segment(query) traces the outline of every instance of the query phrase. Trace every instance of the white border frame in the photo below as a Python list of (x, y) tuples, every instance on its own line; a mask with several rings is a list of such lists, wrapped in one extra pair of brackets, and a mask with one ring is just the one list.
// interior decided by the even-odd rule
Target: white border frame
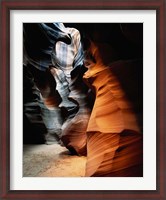
[[(154, 10), (85, 10), (29, 10), (10, 10), (10, 17), (10, 77), (11, 77), (10, 84), (10, 133), (10, 189), (13, 190), (156, 190), (156, 11)], [(23, 87), (22, 67), (23, 61), (23, 35), (22, 24), (27, 22), (58, 22), (71, 23), (90, 22), (103, 23), (101, 22), (110, 23), (120, 23), (124, 22), (129, 23), (143, 23), (144, 30), (143, 31), (144, 43), (143, 48), (144, 56), (143, 64), (144, 98), (144, 125), (143, 129), (144, 137), (144, 177), (138, 178), (102, 178), (104, 177), (96, 178), (79, 178), (43, 177), (36, 177), (32, 178), (28, 177), (22, 177), (23, 153), (23, 135), (22, 131), (23, 127), (22, 108), (23, 101), (22, 97)]]

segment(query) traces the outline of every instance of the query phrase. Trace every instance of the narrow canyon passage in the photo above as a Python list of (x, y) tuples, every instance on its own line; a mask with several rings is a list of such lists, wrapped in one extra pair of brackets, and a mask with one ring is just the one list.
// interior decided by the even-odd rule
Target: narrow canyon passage
[(23, 167), (23, 176), (28, 177), (143, 177), (143, 24), (129, 23), (125, 24), (119, 23), (90, 23), (66, 24), (58, 23), (24, 23), (23, 35), (24, 40), (23, 79), (23, 142), (24, 146)]

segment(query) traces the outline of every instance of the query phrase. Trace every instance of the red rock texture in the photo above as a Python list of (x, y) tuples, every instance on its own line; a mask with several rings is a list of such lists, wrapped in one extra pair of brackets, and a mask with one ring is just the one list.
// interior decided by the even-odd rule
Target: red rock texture
[(88, 70), (84, 75), (85, 81), (94, 92), (96, 97), (88, 125), (87, 130), (87, 155), (86, 176), (138, 176), (142, 176), (143, 170), (142, 161), (143, 163), (143, 143), (141, 119), (142, 113), (142, 109), (138, 110), (140, 101), (138, 101), (139, 88), (139, 73), (141, 66), (140, 64), (134, 61), (126, 62), (120, 62), (105, 66), (102, 61), (102, 58), (97, 45), (93, 44), (92, 43), (90, 51), (94, 57), (95, 62), (89, 62)]

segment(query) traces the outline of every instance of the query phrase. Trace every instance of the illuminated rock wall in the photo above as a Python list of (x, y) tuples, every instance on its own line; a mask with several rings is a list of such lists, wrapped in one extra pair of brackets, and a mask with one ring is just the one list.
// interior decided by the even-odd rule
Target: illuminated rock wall
[[(87, 128), (87, 155), (86, 176), (143, 176), (143, 140), (142, 133), (143, 135), (142, 118), (142, 92), (143, 88), (142, 81), (143, 74), (142, 61), (138, 60), (128, 61), (122, 61), (114, 62), (107, 66), (103, 64), (105, 61), (101, 55), (100, 45), (91, 42), (88, 52), (94, 58), (89, 61), (89, 57), (85, 58), (87, 65), (88, 71), (84, 73), (84, 78), (87, 84), (94, 92), (96, 97)], [(102, 52), (104, 51), (105, 55), (109, 53), (102, 48)]]
[[(64, 44), (59, 47), (65, 48), (69, 46), (70, 52), (70, 60), (71, 65), (68, 67), (61, 67), (56, 62), (62, 63), (61, 57), (64, 51), (57, 58), (56, 51), (52, 58), (53, 62), (46, 71), (41, 71), (28, 62), (27, 66), (31, 73), (38, 92), (38, 115), (38, 122), (34, 120), (33, 112), (30, 113), (29, 119), (32, 119), (33, 126), (36, 122), (43, 126), (41, 133), (45, 141), (39, 140), (48, 144), (60, 141), (72, 154), (83, 155), (87, 155), (86, 171), (85, 176), (90, 177), (106, 176), (111, 177), (118, 176), (142, 176), (143, 172), (143, 70), (143, 66), (140, 47), (138, 52), (134, 42), (137, 41), (137, 35), (130, 30), (126, 29), (126, 25), (121, 26), (122, 31), (126, 38), (130, 37), (132, 45), (127, 42), (118, 35), (114, 34), (111, 41), (112, 30), (105, 32), (101, 29), (102, 25), (100, 27), (92, 33), (92, 41), (84, 53), (84, 59), (83, 57), (80, 37), (79, 32), (74, 29), (69, 38), (72, 39), (72, 34), (76, 31), (77, 39), (77, 43), (76, 48), (74, 42)], [(24, 103), (24, 114), (27, 118), (27, 109), (28, 101)], [(28, 98), (25, 91), (24, 93), (24, 99)], [(132, 52), (133, 45), (135, 52)], [(73, 52), (77, 48), (77, 53)], [(37, 128), (33, 130), (37, 133)], [(106, 37), (102, 36), (106, 33)], [(117, 41), (113, 41), (115, 37)], [(117, 27), (113, 25), (112, 28)], [(83, 40), (83, 47), (85, 45)], [(128, 46), (132, 47), (126, 49)]]

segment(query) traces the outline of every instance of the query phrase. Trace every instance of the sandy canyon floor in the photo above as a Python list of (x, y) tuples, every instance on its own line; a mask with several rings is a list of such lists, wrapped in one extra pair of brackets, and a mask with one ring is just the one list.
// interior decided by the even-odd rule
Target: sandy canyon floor
[(69, 151), (64, 147), (60, 146), (59, 144), (55, 144), (49, 145), (41, 144), (43, 145), (24, 145), (23, 156), (23, 176), (26, 177), (83, 177), (85, 173), (86, 157), (82, 156), (81, 157), (77, 156), (70, 155)]

